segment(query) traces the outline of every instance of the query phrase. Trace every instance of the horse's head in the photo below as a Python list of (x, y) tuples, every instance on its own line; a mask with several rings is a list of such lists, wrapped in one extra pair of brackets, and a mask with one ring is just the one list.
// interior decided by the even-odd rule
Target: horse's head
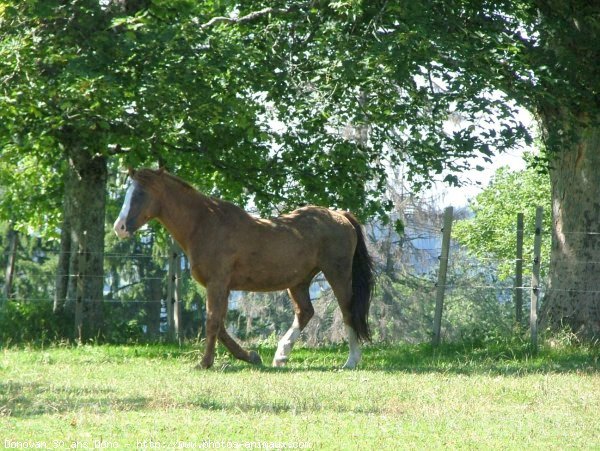
[(124, 202), (120, 213), (114, 224), (114, 230), (118, 237), (122, 239), (130, 237), (140, 228), (149, 221), (157, 216), (159, 211), (159, 204), (149, 187), (148, 180), (149, 176), (159, 176), (161, 171), (141, 170), (136, 172), (130, 168), (129, 173), (131, 179), (131, 183), (126, 193)]

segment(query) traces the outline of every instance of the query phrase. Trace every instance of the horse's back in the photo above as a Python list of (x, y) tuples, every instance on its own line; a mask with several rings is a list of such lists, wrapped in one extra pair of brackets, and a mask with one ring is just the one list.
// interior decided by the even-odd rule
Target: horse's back
[(280, 217), (273, 221), (282, 224), (289, 224), (298, 242), (303, 248), (303, 252), (313, 254), (319, 266), (323, 263), (324, 259), (331, 261), (343, 261), (351, 259), (356, 245), (356, 233), (354, 227), (344, 212), (316, 206), (307, 206)]
[(348, 235), (352, 233), (353, 227), (349, 220), (345, 216), (343, 212), (329, 209), (324, 207), (312, 206), (306, 206), (293, 211), (291, 213), (275, 218), (269, 221), (277, 227), (286, 227), (292, 229), (306, 238), (320, 240), (325, 239), (338, 238), (345, 239)]
[(309, 207), (301, 208), (283, 216), (268, 220), (255, 218), (254, 225), (240, 232), (243, 236), (237, 236), (237, 255), (234, 276), (236, 289), (259, 290), (266, 290), (287, 288), (303, 281), (318, 272), (321, 268), (324, 256), (330, 261), (351, 259), (355, 244), (355, 236), (352, 224), (339, 212), (320, 207)]

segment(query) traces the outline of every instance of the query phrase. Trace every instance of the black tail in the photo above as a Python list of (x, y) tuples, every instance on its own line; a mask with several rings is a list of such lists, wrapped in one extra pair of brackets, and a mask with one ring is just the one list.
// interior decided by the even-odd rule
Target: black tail
[(351, 213), (346, 212), (345, 217), (351, 222), (355, 229), (357, 237), (357, 246), (353, 257), (352, 276), (351, 321), (352, 319), (352, 326), (356, 332), (359, 339), (368, 341), (371, 339), (368, 321), (368, 316), (372, 292), (374, 284), (373, 263), (370, 255), (369, 255), (361, 225)]

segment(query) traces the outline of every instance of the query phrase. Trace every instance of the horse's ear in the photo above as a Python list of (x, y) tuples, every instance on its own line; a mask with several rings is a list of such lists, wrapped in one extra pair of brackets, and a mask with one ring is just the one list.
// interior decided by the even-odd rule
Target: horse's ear
[(158, 170), (157, 171), (158, 174), (161, 175), (166, 171), (165, 166), (160, 166)]

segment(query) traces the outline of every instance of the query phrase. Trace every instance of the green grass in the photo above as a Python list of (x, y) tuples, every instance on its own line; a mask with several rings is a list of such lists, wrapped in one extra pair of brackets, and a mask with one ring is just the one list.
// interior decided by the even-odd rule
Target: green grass
[[(428, 449), (445, 447), (467, 449), (600, 449), (600, 352), (599, 348), (569, 347), (544, 349), (532, 358), (523, 347), (512, 345), (483, 347), (446, 346), (436, 351), (427, 346), (375, 346), (365, 349), (363, 363), (357, 371), (339, 371), (347, 355), (346, 347), (297, 348), (287, 369), (255, 368), (233, 360), (220, 350), (214, 370), (204, 371), (193, 370), (199, 354), (194, 347), (156, 346), (98, 346), (0, 349), (0, 446), (33, 445), (87, 448), (102, 446), (149, 448), (220, 446), (290, 446), (332, 449)], [(273, 347), (259, 348), (265, 363), (273, 357)]]

